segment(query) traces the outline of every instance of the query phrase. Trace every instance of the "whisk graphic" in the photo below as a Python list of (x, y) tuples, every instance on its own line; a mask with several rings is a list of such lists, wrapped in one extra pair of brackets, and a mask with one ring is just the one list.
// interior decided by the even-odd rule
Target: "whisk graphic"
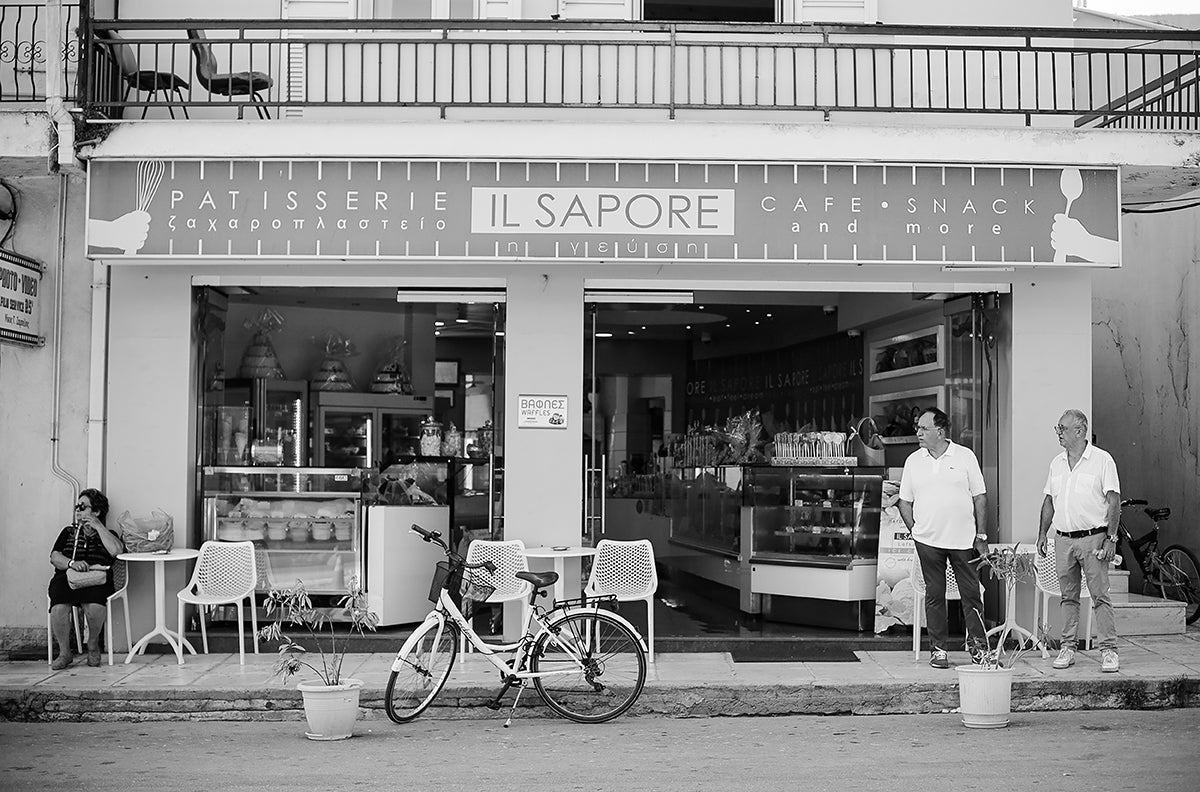
[[(165, 167), (163, 160), (143, 160), (138, 163), (136, 171), (136, 180), (135, 199), (137, 211), (147, 212), (164, 175)], [(124, 250), (128, 256), (137, 252), (137, 248)]]

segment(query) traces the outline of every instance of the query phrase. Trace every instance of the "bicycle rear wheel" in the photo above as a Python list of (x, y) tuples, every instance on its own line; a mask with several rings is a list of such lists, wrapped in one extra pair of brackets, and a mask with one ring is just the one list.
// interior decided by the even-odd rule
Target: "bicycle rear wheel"
[(637, 636), (618, 620), (603, 612), (576, 612), (555, 621), (549, 626), (551, 631), (540, 636), (532, 652), (530, 670), (553, 675), (534, 677), (535, 687), (549, 707), (559, 715), (580, 723), (601, 723), (617, 717), (627, 711), (641, 693), (646, 678), (646, 655)]
[(403, 651), (397, 655), (384, 694), (385, 709), (389, 719), (397, 723), (405, 723), (414, 719), (428, 707), (443, 688), (455, 661), (458, 649), (458, 632), (452, 622), (427, 622), (418, 628), (418, 635), (407, 652)]
[(1186, 548), (1177, 545), (1167, 548), (1162, 554), (1162, 593), (1164, 597), (1185, 603), (1186, 624), (1190, 624), (1200, 618), (1200, 564), (1192, 553)]

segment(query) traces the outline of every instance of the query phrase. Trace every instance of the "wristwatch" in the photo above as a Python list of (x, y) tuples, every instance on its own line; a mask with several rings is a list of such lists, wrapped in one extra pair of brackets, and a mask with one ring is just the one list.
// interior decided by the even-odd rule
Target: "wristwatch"
[(975, 539), (980, 540), (987, 541), (989, 536), (985, 533), (977, 533)]
[(1115, 535), (1109, 534), (1105, 536), (1105, 541), (1114, 542), (1112, 543), (1116, 544), (1119, 538)]

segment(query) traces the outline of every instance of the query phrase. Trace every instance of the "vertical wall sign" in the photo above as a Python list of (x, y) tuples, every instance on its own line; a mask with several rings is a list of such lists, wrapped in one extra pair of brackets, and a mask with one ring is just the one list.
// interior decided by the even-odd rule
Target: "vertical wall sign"
[(94, 160), (89, 167), (88, 255), (106, 258), (153, 258), (497, 261), (502, 260), (763, 263), (901, 263), (1120, 266), (1118, 169), (1032, 166), (778, 162), (478, 160), (325, 160)]
[(45, 340), (40, 329), (41, 306), (40, 297), (42, 275), (45, 269), (40, 263), (27, 257), (0, 249), (0, 341), (32, 346), (42, 346)]

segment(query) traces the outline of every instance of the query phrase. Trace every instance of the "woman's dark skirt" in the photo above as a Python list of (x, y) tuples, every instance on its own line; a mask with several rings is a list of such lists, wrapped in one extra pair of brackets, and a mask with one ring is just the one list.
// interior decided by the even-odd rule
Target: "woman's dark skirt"
[(104, 605), (115, 591), (111, 569), (104, 584), (80, 589), (71, 589), (64, 571), (56, 572), (49, 584), (48, 590), (51, 606), (62, 604), (79, 605), (90, 603)]

